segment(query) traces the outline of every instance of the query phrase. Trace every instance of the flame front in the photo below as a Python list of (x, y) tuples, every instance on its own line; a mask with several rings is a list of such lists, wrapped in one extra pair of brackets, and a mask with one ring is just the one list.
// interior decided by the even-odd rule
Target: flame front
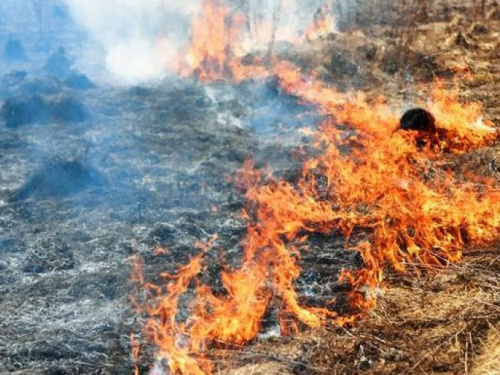
[[(500, 192), (495, 181), (472, 176), (466, 181), (445, 165), (454, 154), (468, 152), (491, 143), (497, 136), (492, 124), (482, 120), (480, 105), (459, 103), (457, 87), (447, 91), (443, 82), (437, 82), (429, 94), (429, 102), (419, 103), (435, 115), (439, 134), (439, 150), (418, 147), (416, 133), (396, 131), (398, 116), (382, 99), (370, 104), (361, 93), (344, 94), (334, 91), (312, 75), (306, 76), (289, 64), (273, 62), (266, 70), (267, 75), (276, 76), (282, 88), (307, 102), (316, 104), (325, 115), (326, 120), (313, 134), (319, 155), (304, 162), (300, 178), (293, 182), (263, 176), (247, 162), (235, 185), (246, 190), (248, 227), (243, 243), (243, 257), (239, 268), (221, 273), (225, 295), (215, 295), (210, 287), (201, 283), (197, 278), (204, 268), (203, 257), (209, 246), (174, 275), (163, 275), (164, 286), (144, 285), (153, 296), (146, 308), (149, 318), (145, 328), (149, 338), (156, 346), (158, 359), (165, 362), (173, 373), (195, 375), (211, 373), (212, 365), (205, 355), (209, 344), (216, 342), (244, 344), (254, 339), (261, 329), (262, 320), (271, 306), (278, 311), (282, 333), (291, 333), (301, 326), (320, 327), (329, 321), (340, 325), (353, 320), (375, 306), (375, 297), (368, 291), (380, 285), (388, 268), (404, 273), (410, 264), (440, 267), (459, 260), (467, 247), (492, 244), (500, 235)], [(343, 235), (346, 249), (359, 252), (364, 262), (362, 269), (343, 271), (339, 281), (351, 284), (350, 302), (353, 316), (339, 316), (327, 306), (322, 308), (301, 306), (294, 284), (301, 272), (298, 262), (307, 243), (307, 236), (314, 233)], [(187, 57), (190, 75), (199, 67), (199, 78), (205, 81), (219, 78), (222, 71), (233, 76), (242, 76), (233, 69), (242, 68), (228, 51), (237, 38), (239, 28), (228, 27), (229, 11), (217, 0), (204, 2), (204, 15), (193, 29), (193, 43)], [(189, 319), (183, 322), (177, 321), (180, 299), (190, 288), (195, 290), (188, 305)], [(262, 75), (262, 64), (254, 68), (258, 76)]]

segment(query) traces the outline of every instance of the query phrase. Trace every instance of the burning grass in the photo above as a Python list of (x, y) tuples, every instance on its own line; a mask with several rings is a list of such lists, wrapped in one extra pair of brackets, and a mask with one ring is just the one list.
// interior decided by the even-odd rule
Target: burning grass
[(248, 363), (274, 363), (285, 366), (288, 371), (301, 374), (351, 374), (365, 371), (375, 374), (393, 374), (438, 373), (455, 374), (494, 369), (499, 366), (495, 358), (499, 295), (496, 275), (499, 264), (495, 253), (482, 250), (468, 253), (461, 263), (447, 268), (425, 269), (425, 275), (419, 265), (413, 265), (412, 273), (404, 275), (392, 273), (387, 274), (384, 295), (375, 309), (368, 314), (362, 322), (353, 326), (323, 330), (315, 330), (298, 334), (291, 341), (281, 340), (255, 344), (248, 352), (234, 353), (226, 365), (232, 368), (248, 368)]
[[(330, 322), (340, 327), (362, 317), (375, 306), (379, 288), (388, 270), (404, 272), (413, 264), (429, 267), (440, 267), (459, 261), (466, 246), (487, 246), (498, 237), (500, 224), (500, 195), (494, 181), (474, 176), (468, 182), (443, 166), (450, 155), (469, 151), (487, 144), (496, 138), (496, 133), (489, 123), (482, 121), (479, 105), (458, 103), (456, 90), (445, 90), (441, 83), (436, 84), (427, 103), (423, 103), (436, 116), (437, 128), (441, 130), (438, 148), (420, 146), (416, 139), (422, 136), (414, 132), (396, 132), (398, 118), (382, 99), (370, 104), (360, 95), (349, 96), (335, 92), (314, 79), (303, 77), (296, 69), (281, 67), (279, 79), (285, 89), (321, 107), (329, 117), (315, 133), (316, 147), (321, 153), (304, 163), (301, 177), (294, 181), (264, 178), (251, 168), (243, 173), (238, 186), (245, 186), (248, 204), (244, 214), (248, 219), (247, 234), (243, 242), (243, 255), (240, 267), (224, 270), (221, 275), (224, 292), (221, 296), (197, 279), (205, 270), (203, 258), (211, 246), (203, 245), (200, 253), (173, 275), (163, 274), (164, 285), (145, 285), (152, 297), (146, 310), (149, 317), (145, 328), (149, 338), (157, 347), (159, 356), (172, 371), (187, 374), (202, 374), (212, 371), (212, 364), (203, 356), (212, 341), (241, 345), (253, 340), (260, 331), (265, 314), (271, 309), (276, 310), (282, 334), (297, 332), (301, 327), (320, 328)], [(344, 270), (338, 282), (350, 284), (352, 289), (349, 295), (350, 314), (341, 317), (334, 309), (334, 300), (322, 307), (305, 306), (301, 303), (294, 284), (301, 272), (298, 262), (307, 248), (308, 236), (315, 233), (326, 235), (341, 234), (345, 239), (345, 247), (360, 254), (364, 264), (360, 269)], [(194, 291), (187, 307), (191, 317), (184, 321), (177, 321), (181, 298), (193, 286)]]
[[(299, 177), (289, 180), (264, 175), (248, 164), (237, 180), (237, 186), (245, 191), (247, 205), (243, 213), (248, 230), (242, 242), (242, 256), (239, 266), (224, 266), (220, 275), (221, 293), (202, 280), (211, 246), (218, 241), (216, 237), (175, 273), (160, 275), (161, 282), (149, 283), (137, 276), (150, 297), (141, 302), (140, 309), (147, 317), (145, 328), (146, 337), (156, 348), (156, 364), (175, 373), (200, 375), (213, 372), (214, 367), (208, 353), (219, 344), (240, 346), (254, 341), (262, 329), (266, 314), (274, 313), (283, 336), (308, 329), (345, 327), (365, 318), (368, 326), (386, 332), (413, 325), (425, 335), (416, 340), (396, 335), (393, 345), (374, 336), (368, 348), (360, 343), (351, 357), (324, 357), (341, 365), (343, 360), (360, 370), (379, 365), (382, 372), (390, 368), (381, 359), (398, 363), (390, 371), (449, 371), (460, 362), (468, 371), (477, 343), (469, 335), (474, 330), (485, 331), (484, 320), (475, 324), (475, 318), (468, 320), (464, 303), (453, 296), (464, 294), (491, 307), (496, 301), (484, 302), (493, 296), (480, 288), (472, 290), (450, 287), (450, 294), (435, 294), (430, 298), (421, 290), (415, 292), (399, 285), (389, 290), (379, 308), (375, 309), (387, 275), (402, 274), (422, 268), (428, 271), (450, 267), (460, 261), (466, 249), (492, 246), (500, 235), (500, 192), (496, 180), (450, 168), (452, 159), (490, 145), (498, 138), (492, 123), (483, 119), (480, 104), (460, 102), (458, 88), (438, 80), (427, 94), (428, 99), (417, 104), (434, 115), (437, 129), (434, 134), (398, 130), (399, 114), (382, 98), (370, 101), (360, 92), (340, 93), (326, 84), (313, 72), (307, 74), (291, 64), (278, 61), (274, 54), (245, 64), (238, 47), (242, 22), (217, 1), (205, 1), (204, 12), (194, 27), (192, 46), (187, 56), (188, 68), (182, 74), (193, 74), (206, 83), (221, 78), (237, 80), (275, 76), (283, 90), (317, 106), (326, 119), (317, 130), (311, 131), (317, 155), (306, 158)], [(297, 292), (296, 283), (301, 273), (301, 258), (308, 250), (309, 238), (315, 234), (343, 238), (345, 249), (361, 255), (363, 266), (343, 270), (338, 280), (339, 285), (348, 285), (348, 309), (339, 310), (335, 297), (320, 306), (306, 305)], [(329, 373), (310, 352), (306, 367), (313, 366), (316, 373)], [(420, 349), (430, 340), (432, 350), (412, 361), (413, 345)], [(396, 310), (404, 323), (399, 326), (384, 311)], [(407, 301), (405, 308), (391, 306), (391, 292), (396, 293), (398, 302)], [(216, 24), (213, 44), (204, 42), (209, 29)], [(465, 317), (447, 324), (458, 308)], [(435, 353), (445, 350), (450, 363)], [(444, 324), (435, 329), (431, 326), (441, 319)], [(345, 328), (341, 328), (348, 339), (353, 334)], [(432, 325), (425, 316), (434, 313)], [(321, 30), (324, 20), (320, 17), (317, 27)], [(183, 308), (189, 315), (179, 319)]]

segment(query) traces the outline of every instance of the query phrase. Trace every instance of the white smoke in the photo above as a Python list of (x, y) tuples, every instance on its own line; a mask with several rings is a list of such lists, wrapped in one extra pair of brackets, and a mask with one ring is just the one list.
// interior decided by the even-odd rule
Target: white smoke
[(200, 0), (66, 0), (67, 5), (74, 20), (85, 28), (89, 34), (92, 41), (101, 46), (105, 54), (102, 58), (106, 65), (107, 70), (112, 74), (127, 81), (136, 81), (154, 79), (164, 76), (173, 65), (178, 57), (178, 49), (187, 43), (191, 18), (200, 8)]

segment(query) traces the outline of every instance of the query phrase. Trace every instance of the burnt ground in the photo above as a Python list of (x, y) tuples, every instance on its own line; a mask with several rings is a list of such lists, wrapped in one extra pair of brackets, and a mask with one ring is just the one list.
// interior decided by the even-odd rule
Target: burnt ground
[[(74, 79), (79, 73), (44, 69), (45, 61), (4, 62), (0, 135), (0, 226), (0, 373), (31, 374), (50, 374), (131, 373), (129, 337), (137, 316), (129, 303), (131, 256), (138, 253), (149, 261), (157, 244), (168, 247), (171, 255), (162, 259), (155, 270), (173, 271), (193, 254), (195, 242), (217, 233), (220, 237), (220, 248), (237, 262), (240, 241), (246, 228), (238, 216), (244, 200), (227, 179), (249, 158), (254, 158), (257, 166), (268, 166), (278, 173), (297, 170), (302, 162), (290, 150), (305, 141), (297, 128), (314, 125), (319, 119), (314, 109), (283, 93), (273, 78), (261, 83), (247, 82), (236, 85), (222, 82), (207, 86), (188, 80), (167, 79), (153, 85), (123, 87)], [(217, 285), (217, 268), (214, 263), (207, 281)], [(320, 274), (306, 276), (311, 282)]]
[[(300, 165), (300, 160), (289, 160), (290, 150), (301, 138), (295, 128), (316, 121), (309, 108), (299, 105), (296, 99), (280, 93), (273, 80), (263, 84), (246, 83), (237, 88), (223, 83), (206, 88), (191, 81), (168, 80), (155, 86), (126, 88), (101, 87), (90, 90), (78, 98), (89, 116), (78, 122), (51, 120), (1, 128), (1, 219), (0, 294), (1, 316), (0, 373), (102, 373), (125, 373), (129, 371), (129, 336), (134, 320), (130, 305), (130, 257), (137, 252), (148, 259), (157, 244), (171, 249), (172, 258), (162, 259), (162, 269), (172, 271), (194, 253), (194, 242), (217, 233), (226, 249), (236, 251), (245, 228), (238, 216), (243, 201), (227, 178), (247, 159), (256, 155), (257, 164), (273, 165), (277, 171)], [(55, 83), (56, 96), (74, 94), (59, 83)], [(274, 117), (266, 116), (269, 106), (273, 106)], [(303, 113), (303, 121), (295, 120), (298, 113)], [(51, 95), (43, 95), (44, 100), (51, 101)]]
[[(2, 62), (0, 151), (0, 374), (115, 374), (132, 373), (128, 335), (137, 324), (137, 315), (130, 305), (130, 259), (136, 252), (162, 270), (172, 271), (194, 254), (194, 241), (220, 235), (213, 257), (224, 251), (228, 260), (237, 262), (245, 227), (238, 215), (244, 200), (227, 179), (251, 156), (259, 167), (268, 166), (277, 173), (293, 174), (302, 162), (292, 148), (308, 142), (296, 129), (317, 122), (313, 109), (282, 93), (272, 78), (263, 83), (248, 82), (237, 85), (221, 82), (206, 87), (191, 80), (168, 79), (150, 86), (120, 87), (98, 82), (84, 90), (67, 77), (42, 69), (49, 56), (26, 41), (27, 62)], [(230, 374), (266, 374), (443, 373), (454, 374), (474, 371), (474, 362), (488, 344), (488, 336), (500, 320), (498, 309), (498, 256), (495, 250), (472, 251), (461, 265), (442, 271), (390, 276), (377, 310), (355, 328), (307, 332), (288, 339), (276, 337), (257, 343), (241, 351), (216, 349), (214, 355)], [(370, 26), (346, 25), (344, 32), (283, 53), (284, 57), (316, 70), (326, 80), (343, 89), (359, 88), (374, 96), (382, 93), (394, 102), (410, 106), (413, 96), (418, 96), (418, 84), (425, 84), (436, 75), (448, 76), (465, 60), (472, 75), (461, 80), (465, 97), (484, 101), (486, 116), (497, 122), (500, 117), (496, 99), (500, 93), (497, 49), (500, 24), (492, 6), (485, 15), (458, 4), (445, 17), (440, 10), (412, 21), (412, 40), (399, 36), (380, 18)], [(334, 239), (314, 238), (312, 255), (305, 259), (304, 272), (298, 286), (309, 303), (319, 303), (336, 292), (332, 287), (339, 267), (357, 261), (346, 257)], [(489, 175), (496, 175), (497, 147), (477, 152), (461, 164)], [(53, 52), (60, 43), (72, 47), (76, 37), (68, 30), (48, 49)], [(160, 258), (152, 255), (157, 244), (170, 248), (170, 254)], [(12, 109), (36, 110), (36, 116), (12, 116)], [(217, 287), (217, 266), (205, 277)]]

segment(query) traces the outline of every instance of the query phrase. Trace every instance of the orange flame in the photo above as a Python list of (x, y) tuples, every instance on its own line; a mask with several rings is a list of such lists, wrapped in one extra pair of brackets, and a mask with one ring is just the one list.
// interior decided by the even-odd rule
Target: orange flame
[[(387, 267), (403, 272), (409, 263), (418, 262), (423, 265), (438, 266), (459, 260), (466, 245), (487, 245), (500, 235), (500, 193), (491, 180), (469, 183), (460, 180), (452, 171), (439, 167), (447, 158), (447, 153), (436, 153), (429, 149), (420, 150), (415, 143), (416, 135), (410, 132), (394, 132), (399, 117), (381, 99), (373, 104), (368, 103), (361, 94), (347, 95), (335, 92), (314, 79), (302, 77), (295, 68), (281, 66), (279, 78), (284, 88), (323, 107), (332, 117), (324, 123), (316, 133), (317, 146), (323, 153), (304, 164), (302, 176), (295, 183), (270, 179), (265, 184), (250, 162), (238, 180), (239, 188), (248, 188), (246, 195), (252, 209), (246, 214), (253, 219), (247, 229), (241, 268), (223, 272), (222, 280), (226, 295), (216, 296), (208, 285), (197, 284), (189, 308), (191, 315), (188, 322), (180, 324), (174, 321), (178, 311), (178, 298), (187, 291), (190, 283), (202, 270), (202, 255), (197, 256), (175, 276), (158, 303), (152, 309), (147, 327), (162, 356), (168, 359), (171, 370), (186, 374), (199, 374), (210, 371), (211, 367), (202, 354), (213, 341), (242, 344), (252, 340), (260, 331), (263, 318), (270, 305), (279, 310), (283, 333), (291, 332), (297, 328), (293, 321), (312, 327), (320, 327), (330, 318), (338, 324), (352, 323), (353, 317), (337, 317), (336, 313), (325, 308), (310, 308), (300, 304), (293, 283), (299, 276), (300, 248), (306, 240), (304, 233), (342, 233), (346, 239), (346, 248), (359, 252), (364, 261), (364, 269), (343, 272), (339, 281), (347, 281), (352, 285), (351, 304), (353, 311), (361, 311), (375, 306), (375, 297), (368, 291), (380, 285)], [(438, 127), (444, 131), (441, 141), (449, 152), (463, 152), (485, 145), (497, 136), (490, 124), (481, 120), (480, 107), (476, 104), (460, 104), (457, 99), (457, 90), (446, 91), (441, 82), (433, 90), (427, 108), (435, 113)], [(351, 235), (356, 230), (365, 232), (365, 239), (352, 246)], [(327, 183), (320, 185), (320, 177)]]
[[(198, 17), (193, 20), (191, 43), (183, 58), (184, 62), (179, 69), (180, 76), (194, 76), (202, 82), (211, 82), (222, 79), (229, 79), (237, 82), (247, 79), (260, 79), (268, 76), (274, 62), (273, 45), (276, 37), (277, 25), (263, 20), (249, 31), (249, 20), (246, 15), (231, 11), (222, 0), (203, 0), (202, 9)], [(328, 6), (323, 6), (318, 11), (312, 24), (308, 27), (304, 36), (309, 40), (323, 37), (335, 31), (335, 23)], [(269, 49), (263, 57), (260, 53), (253, 54), (250, 45), (255, 44), (270, 44)], [(295, 44), (303, 39), (293, 36), (288, 36), (287, 42)], [(284, 1), (279, 9), (287, 9)]]
[[(449, 155), (474, 150), (491, 142), (498, 137), (490, 122), (482, 120), (480, 105), (459, 103), (457, 87), (447, 91), (442, 81), (434, 85), (427, 102), (420, 104), (434, 114), (439, 132), (439, 149), (418, 148), (416, 132), (396, 131), (399, 115), (381, 98), (371, 104), (362, 93), (343, 94), (335, 91), (313, 76), (304, 76), (297, 67), (278, 62), (263, 72), (263, 65), (242, 67), (241, 62), (231, 52), (241, 27), (228, 27), (231, 15), (219, 0), (205, 0), (201, 17), (193, 30), (193, 40), (184, 74), (196, 74), (205, 82), (229, 75), (238, 80), (249, 72), (258, 75), (276, 75), (283, 89), (317, 106), (328, 117), (314, 134), (319, 155), (306, 161), (297, 181), (292, 182), (265, 177), (248, 162), (235, 180), (238, 189), (246, 191), (248, 207), (244, 214), (248, 219), (247, 233), (243, 242), (243, 255), (239, 269), (225, 269), (221, 276), (225, 295), (217, 294), (199, 281), (199, 275), (204, 272), (204, 256), (217, 241), (217, 237), (195, 246), (202, 251), (174, 275), (163, 274), (164, 285), (148, 285), (141, 276), (136, 278), (152, 296), (146, 308), (149, 317), (145, 329), (150, 340), (156, 345), (158, 359), (166, 362), (173, 373), (196, 375), (211, 373), (213, 366), (205, 355), (211, 343), (245, 344), (254, 339), (261, 329), (265, 314), (270, 308), (278, 310), (282, 332), (289, 333), (301, 327), (322, 327), (328, 320), (338, 324), (351, 324), (377, 303), (373, 290), (381, 284), (388, 268), (404, 273), (411, 262), (429, 266), (440, 266), (460, 260), (466, 245), (488, 245), (500, 236), (500, 192), (495, 182), (477, 177), (467, 183), (445, 165)], [(301, 272), (298, 262), (311, 233), (343, 235), (346, 249), (359, 252), (364, 262), (363, 269), (343, 271), (338, 282), (348, 282), (352, 287), (350, 298), (353, 316), (340, 316), (327, 308), (301, 306), (294, 284)], [(190, 294), (190, 300), (185, 307), (190, 314), (186, 321), (178, 322), (181, 296)]]
[[(255, 65), (251, 66), (243, 64), (243, 56), (245, 52), (243, 45), (244, 28), (246, 20), (245, 16), (233, 13), (224, 5), (222, 0), (204, 0), (202, 10), (198, 18), (194, 19), (192, 31), (191, 43), (185, 57), (185, 62), (180, 71), (180, 76), (196, 76), (200, 81), (210, 82), (222, 79), (231, 79), (237, 81), (250, 78), (256, 78), (265, 74), (264, 68), (258, 69)], [(253, 64), (260, 62), (259, 58), (254, 58)]]
[(140, 373), (139, 368), (137, 362), (138, 364), (140, 349), (140, 343), (135, 337), (133, 331), (130, 335), (130, 339), (132, 352), (132, 357), (134, 365), (134, 375), (139, 375)]
[(234, 28), (229, 28), (226, 26), (231, 15), (227, 8), (224, 6), (220, 0), (204, 0), (203, 5), (202, 12), (199, 18), (194, 22), (192, 32), (192, 43), (186, 55), (186, 66), (184, 74), (189, 75), (195, 72), (199, 75), (199, 79), (203, 81), (213, 80), (225, 76), (228, 70), (231, 58), (230, 54), (230, 46)]

